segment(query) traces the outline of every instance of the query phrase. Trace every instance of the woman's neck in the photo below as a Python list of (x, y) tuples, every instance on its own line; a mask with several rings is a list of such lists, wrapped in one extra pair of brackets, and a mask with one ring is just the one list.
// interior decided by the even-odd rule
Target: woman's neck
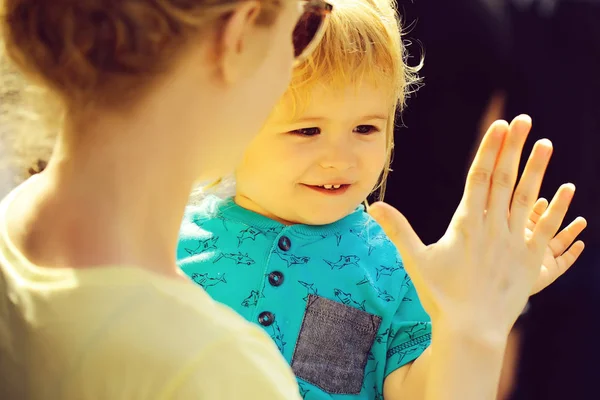
[(59, 136), (53, 156), (44, 172), (17, 197), (9, 211), (9, 234), (17, 246), (32, 263), (44, 266), (83, 268), (108, 265), (124, 265), (137, 266), (170, 275), (176, 273), (176, 245), (183, 214), (194, 180), (211, 178), (202, 174), (208, 167), (200, 155), (206, 136), (222, 128), (223, 114), (213, 112), (228, 104), (228, 95), (219, 84), (213, 83), (213, 70), (197, 60), (205, 60), (205, 53), (200, 52), (153, 86), (151, 92), (132, 107), (110, 109), (89, 108), (86, 115), (71, 115), (65, 122), (63, 135)]
[[(83, 268), (120, 265), (138, 266), (160, 273), (170, 275), (176, 274), (176, 250), (178, 231), (194, 178), (193, 169), (177, 158), (177, 151), (164, 151), (166, 143), (161, 143), (160, 134), (142, 131), (146, 140), (140, 140), (141, 133), (127, 132), (117, 129), (118, 134), (96, 135), (101, 139), (94, 140), (94, 132), (84, 132), (88, 136), (77, 143), (77, 149), (66, 151), (64, 142), (60, 142), (46, 170), (27, 186), (11, 206), (9, 213), (9, 234), (16, 245), (32, 263), (43, 266)], [(170, 136), (162, 132), (162, 138)]]

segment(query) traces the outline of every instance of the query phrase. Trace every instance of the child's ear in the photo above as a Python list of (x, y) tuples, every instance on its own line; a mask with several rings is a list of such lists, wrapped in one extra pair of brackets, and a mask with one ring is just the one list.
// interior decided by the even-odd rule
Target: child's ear
[[(263, 59), (266, 52), (264, 44), (264, 40), (260, 40), (259, 32), (255, 23), (261, 8), (259, 1), (250, 0), (248, 1), (240, 2), (234, 11), (227, 17), (219, 34), (217, 47), (218, 63), (220, 74), (226, 84), (230, 85), (235, 83), (248, 74), (248, 72), (256, 68), (258, 64), (257, 62)], [(262, 46), (257, 45), (262, 42)]]

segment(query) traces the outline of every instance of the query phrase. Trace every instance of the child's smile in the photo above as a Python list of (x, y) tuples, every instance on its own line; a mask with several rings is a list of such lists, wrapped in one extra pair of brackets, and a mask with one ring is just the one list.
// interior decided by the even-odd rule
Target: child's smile
[(347, 190), (351, 188), (351, 184), (345, 184), (331, 184), (315, 185), (301, 184), (305, 187), (322, 194), (329, 195), (341, 195), (347, 192)]

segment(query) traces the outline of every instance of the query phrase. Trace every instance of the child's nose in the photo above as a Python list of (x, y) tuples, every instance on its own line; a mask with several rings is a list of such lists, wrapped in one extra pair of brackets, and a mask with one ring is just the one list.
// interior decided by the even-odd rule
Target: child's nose
[(322, 168), (330, 168), (342, 171), (349, 169), (355, 166), (356, 162), (356, 158), (354, 152), (350, 143), (347, 141), (341, 141), (337, 143), (333, 143), (324, 150), (320, 164)]

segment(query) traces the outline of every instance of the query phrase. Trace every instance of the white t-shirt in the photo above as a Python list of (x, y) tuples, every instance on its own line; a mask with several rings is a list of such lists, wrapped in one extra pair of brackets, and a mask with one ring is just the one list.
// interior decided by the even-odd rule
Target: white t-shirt
[(228, 308), (215, 302), (200, 288), (191, 282), (169, 279), (135, 267), (119, 266), (80, 270), (72, 269), (41, 268), (28, 262), (11, 243), (6, 230), (6, 211), (19, 188), (0, 203), (0, 399), (20, 400), (153, 399), (229, 399), (291, 400), (300, 399), (298, 388), (292, 372), (269, 337), (259, 328), (248, 323)]

